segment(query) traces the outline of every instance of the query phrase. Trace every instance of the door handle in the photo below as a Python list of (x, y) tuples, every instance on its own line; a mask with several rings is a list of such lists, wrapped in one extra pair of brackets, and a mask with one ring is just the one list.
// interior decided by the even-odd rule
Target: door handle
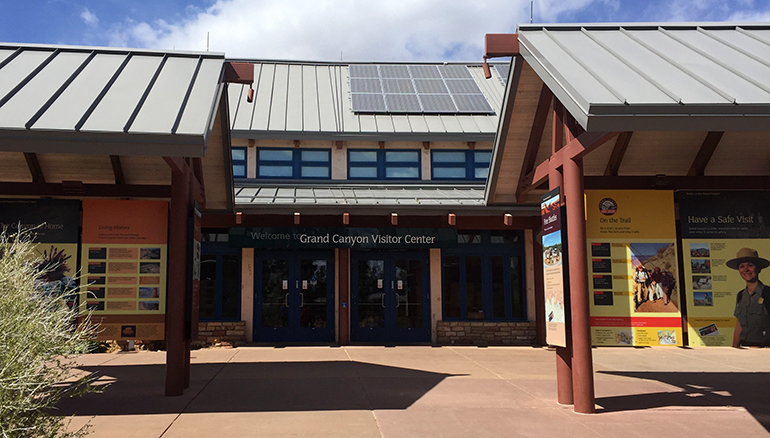
[(398, 308), (400, 304), (400, 295), (397, 293), (395, 293), (396, 305), (395, 307)]
[(285, 296), (284, 305), (287, 309), (289, 306), (288, 301), (289, 297), (289, 293), (286, 293)]
[(384, 309), (385, 307), (385, 293), (383, 292), (381, 296), (381, 304)]
[(300, 303), (300, 307), (304, 307), (304, 294), (302, 293), (298, 294), (300, 295), (301, 302)]

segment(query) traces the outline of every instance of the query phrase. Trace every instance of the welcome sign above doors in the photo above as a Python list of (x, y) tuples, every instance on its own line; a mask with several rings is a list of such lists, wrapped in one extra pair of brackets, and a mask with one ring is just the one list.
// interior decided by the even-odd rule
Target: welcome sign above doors
[(400, 249), (449, 248), (457, 245), (457, 231), (453, 228), (394, 228), (390, 229), (374, 228), (247, 228), (231, 228), (229, 235), (230, 246), (237, 247), (291, 249), (345, 248), (364, 249)]

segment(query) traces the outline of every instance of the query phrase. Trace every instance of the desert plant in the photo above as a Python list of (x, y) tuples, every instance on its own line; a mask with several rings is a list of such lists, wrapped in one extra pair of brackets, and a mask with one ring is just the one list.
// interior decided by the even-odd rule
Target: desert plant
[(76, 291), (69, 286), (60, 288), (45, 288), (51, 278), (57, 277), (66, 259), (53, 250), (42, 259), (36, 256), (33, 236), (30, 231), (11, 234), (3, 229), (0, 233), (0, 437), (73, 437), (85, 435), (86, 430), (64, 431), (64, 418), (55, 415), (55, 405), (62, 397), (91, 390), (92, 376), (77, 378), (73, 372), (76, 365), (73, 359), (75, 355), (86, 352), (89, 339), (93, 338), (93, 329), (83, 323), (77, 324), (77, 306), (67, 307), (67, 301)]

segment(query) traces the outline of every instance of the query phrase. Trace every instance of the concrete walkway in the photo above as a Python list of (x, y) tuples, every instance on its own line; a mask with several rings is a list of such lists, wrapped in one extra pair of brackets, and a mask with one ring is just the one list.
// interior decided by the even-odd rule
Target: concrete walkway
[(61, 413), (73, 416), (71, 428), (90, 422), (93, 437), (328, 437), (385, 438), (430, 437), (685, 437), (770, 436), (770, 349), (700, 348), (602, 348), (593, 350), (597, 403), (596, 415), (581, 415), (556, 403), (555, 353), (546, 349), (515, 347), (358, 347), (249, 347), (193, 351), (192, 384), (182, 397), (164, 397), (164, 352), (132, 352), (86, 355), (79, 360), (83, 372), (99, 372), (99, 383), (111, 383), (102, 393), (62, 402)]

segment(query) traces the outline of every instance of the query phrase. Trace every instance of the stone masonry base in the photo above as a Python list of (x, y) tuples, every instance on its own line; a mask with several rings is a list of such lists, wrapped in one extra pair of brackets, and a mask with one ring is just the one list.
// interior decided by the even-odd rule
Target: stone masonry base
[(198, 329), (198, 342), (203, 344), (212, 345), (222, 344), (239, 345), (245, 343), (246, 338), (245, 325), (245, 321), (238, 321), (234, 322), (199, 322)]
[(437, 321), (437, 340), (439, 345), (500, 345), (531, 346), (536, 344), (536, 322), (503, 322)]

